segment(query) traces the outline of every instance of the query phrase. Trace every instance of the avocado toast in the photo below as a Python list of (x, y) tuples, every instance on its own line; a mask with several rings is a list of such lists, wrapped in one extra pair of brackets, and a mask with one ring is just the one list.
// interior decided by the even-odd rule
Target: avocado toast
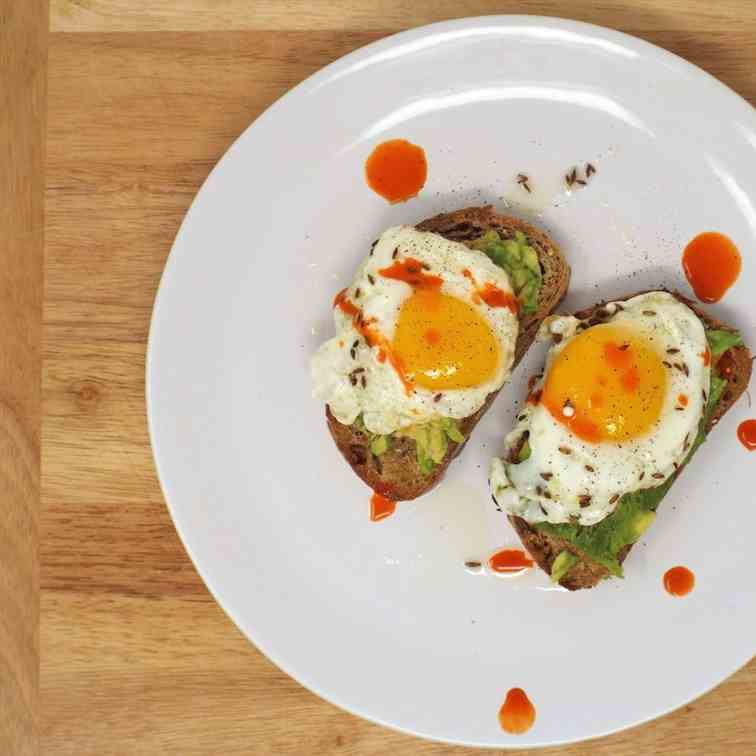
[[(685, 454), (670, 476), (654, 487), (624, 491), (611, 514), (593, 525), (586, 525), (575, 522), (528, 522), (524, 517), (509, 513), (509, 519), (525, 547), (540, 567), (550, 575), (553, 581), (570, 590), (595, 587), (602, 579), (623, 574), (622, 565), (633, 545), (653, 522), (657, 508), (677, 477), (719, 420), (746, 390), (751, 374), (751, 354), (736, 330), (705, 313), (691, 301), (676, 292), (673, 297), (693, 311), (703, 325), (710, 355), (710, 384), (695, 437), (686, 441)], [(601, 323), (606, 311), (602, 302), (589, 309), (576, 313), (575, 317), (589, 325)], [(522, 455), (522, 449), (510, 449), (510, 455)], [(516, 465), (520, 460), (510, 459)], [(618, 302), (629, 301), (628, 297)]]
[[(514, 348), (513, 367), (518, 363), (532, 342), (541, 322), (557, 305), (564, 295), (569, 281), (570, 270), (560, 250), (546, 234), (523, 221), (496, 213), (491, 206), (468, 208), (436, 216), (417, 224), (417, 230), (432, 233), (483, 252), (508, 273), (520, 301), (518, 335)], [(443, 418), (386, 436), (368, 432), (359, 416), (352, 424), (340, 423), (326, 405), (327, 424), (337, 447), (358, 476), (376, 492), (394, 501), (414, 499), (431, 489), (441, 478), (452, 459), (460, 452), (475, 426), (493, 401), (499, 388), (486, 396), (484, 403), (470, 415), (455, 421)]]

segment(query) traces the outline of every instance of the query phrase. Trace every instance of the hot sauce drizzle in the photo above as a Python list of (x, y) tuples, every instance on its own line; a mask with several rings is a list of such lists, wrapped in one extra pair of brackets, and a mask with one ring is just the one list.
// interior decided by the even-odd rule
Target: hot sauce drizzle
[(687, 245), (683, 253), (682, 263), (685, 274), (698, 299), (704, 302), (711, 303), (719, 301), (738, 278), (741, 268), (741, 256), (735, 244), (726, 236), (717, 232), (706, 232), (698, 235)]
[(501, 728), (511, 734), (522, 734), (528, 731), (534, 723), (536, 715), (535, 708), (525, 692), (520, 688), (512, 688), (507, 692), (505, 700), (499, 711), (498, 716)]
[(425, 184), (427, 177), (427, 163), (425, 154), (422, 148), (402, 139), (393, 139), (377, 145), (366, 161), (365, 168), (366, 179), (370, 188), (392, 204), (405, 201), (417, 195)]
[(503, 549), (493, 554), (488, 561), (489, 568), (494, 572), (501, 573), (508, 573), (519, 572), (532, 567), (534, 563), (532, 559), (521, 549)]
[(663, 577), (663, 583), (665, 588), (668, 593), (674, 596), (681, 597), (690, 593), (694, 586), (695, 582), (695, 577), (692, 571), (683, 566), (676, 566), (666, 571)]
[(393, 514), (396, 508), (396, 503), (376, 492), (374, 492), (370, 500), (370, 520), (376, 522), (386, 518)]
[(751, 451), (756, 450), (756, 419), (751, 419), (743, 421), (738, 427), (737, 432), (738, 438), (745, 448)]

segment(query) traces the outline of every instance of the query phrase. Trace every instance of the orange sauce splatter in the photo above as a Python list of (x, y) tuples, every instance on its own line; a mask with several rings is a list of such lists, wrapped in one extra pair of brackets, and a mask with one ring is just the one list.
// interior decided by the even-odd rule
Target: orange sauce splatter
[(374, 491), (370, 501), (370, 521), (377, 522), (395, 513), (396, 503)]
[(706, 347), (705, 351), (699, 354), (700, 358), (702, 356), (704, 368), (705, 367), (709, 366), (711, 362), (711, 353), (708, 347)]
[(738, 278), (741, 268), (741, 256), (735, 244), (726, 236), (717, 232), (705, 232), (695, 237), (684, 249), (682, 263), (685, 274), (698, 299), (704, 302), (710, 303), (719, 301)]
[(353, 326), (370, 347), (379, 346), (378, 361), (384, 363), (387, 358), (397, 373), (403, 385), (406, 394), (409, 395), (413, 390), (412, 384), (407, 377), (404, 366), (398, 355), (394, 354), (386, 340), (380, 332), (373, 327), (374, 319), (363, 320), (362, 312), (346, 295), (348, 289), (343, 289), (335, 296), (333, 305), (352, 318)]
[(478, 296), (489, 306), (495, 308), (505, 307), (511, 310), (516, 316), (519, 311), (519, 303), (514, 295), (499, 288), (489, 282), (482, 288), (477, 291)]
[(679, 394), (677, 398), (678, 403), (683, 407), (686, 407), (688, 404), (688, 397), (684, 394)]
[(739, 424), (737, 431), (737, 436), (741, 443), (750, 451), (756, 450), (756, 419), (749, 419)]
[(542, 395), (542, 389), (537, 390), (532, 392), (528, 395), (527, 399), (527, 403), (532, 405), (536, 405), (540, 402)]
[(511, 310), (516, 317), (519, 313), (519, 302), (513, 294), (504, 291), (488, 281), (483, 287), (479, 287), (472, 273), (469, 269), (465, 268), (463, 272), (464, 277), (468, 278), (476, 288), (473, 299), (476, 304), (482, 301), (492, 308), (505, 307)]
[(424, 186), (427, 178), (427, 163), (425, 154), (422, 148), (402, 139), (393, 139), (380, 144), (372, 151), (365, 164), (365, 171), (367, 182), (371, 189), (392, 204), (405, 201), (416, 196)]
[(519, 572), (532, 567), (534, 563), (532, 559), (522, 550), (518, 549), (503, 549), (493, 554), (488, 561), (489, 566), (492, 571), (500, 573), (504, 573)]
[(404, 282), (416, 289), (439, 289), (443, 281), (441, 277), (428, 274), (423, 268), (421, 262), (411, 257), (400, 260), (395, 260), (390, 267), (380, 269), (379, 272), (383, 277)]
[(498, 714), (500, 724), (503, 730), (511, 734), (522, 734), (528, 731), (534, 723), (536, 715), (535, 708), (525, 692), (520, 688), (512, 688), (508, 692)]
[(683, 566), (676, 566), (666, 571), (663, 577), (663, 583), (666, 590), (669, 594), (679, 597), (687, 595), (693, 589), (695, 582), (695, 577), (692, 571)]

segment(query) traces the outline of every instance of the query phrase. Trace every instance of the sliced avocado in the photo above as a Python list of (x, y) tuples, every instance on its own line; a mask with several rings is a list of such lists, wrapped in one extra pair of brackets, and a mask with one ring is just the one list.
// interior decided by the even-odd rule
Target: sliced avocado
[(390, 435), (377, 435), (372, 438), (370, 442), (370, 449), (373, 454), (377, 456), (380, 456), (390, 449)]
[(520, 449), (518, 456), (518, 463), (521, 463), (527, 460), (531, 455), (531, 448), (528, 440), (525, 440)]
[(452, 418), (441, 418), (440, 422), (445, 432), (449, 439), (457, 443), (462, 443), (465, 441), (465, 437), (460, 431), (456, 420)]
[(656, 519), (656, 512), (648, 510), (636, 512), (630, 524), (630, 528), (635, 537), (634, 541), (637, 541)]
[(706, 329), (706, 337), (708, 342), (712, 357), (716, 358), (732, 347), (743, 346), (742, 338), (739, 332), (711, 329)]
[(569, 551), (565, 550), (560, 552), (553, 562), (550, 575), (552, 582), (559, 583), (567, 574), (574, 565), (579, 561), (577, 556)]
[(493, 262), (507, 272), (521, 307), (522, 314), (530, 314), (536, 310), (539, 291), (542, 283), (542, 274), (536, 249), (528, 244), (525, 235), (520, 231), (515, 232), (514, 238), (502, 239), (496, 231), (490, 231), (472, 243), (472, 247), (485, 253)]
[(429, 427), (429, 445), (430, 457), (434, 463), (439, 464), (443, 461), (447, 451), (448, 445), (447, 437), (445, 432), (439, 423), (432, 423)]

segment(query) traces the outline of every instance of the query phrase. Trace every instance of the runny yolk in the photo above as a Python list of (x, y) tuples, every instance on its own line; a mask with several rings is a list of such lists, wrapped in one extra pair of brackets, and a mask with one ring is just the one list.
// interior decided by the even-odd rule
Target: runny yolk
[(745, 448), (751, 451), (756, 450), (756, 419), (749, 419), (740, 423), (737, 430), (737, 434), (738, 438)]
[(738, 278), (741, 268), (741, 256), (735, 244), (726, 236), (717, 232), (706, 232), (700, 234), (688, 243), (683, 253), (682, 263), (685, 274), (698, 299), (704, 302), (710, 303), (719, 301)]
[(422, 148), (402, 139), (393, 139), (380, 144), (372, 151), (365, 164), (366, 180), (371, 189), (391, 203), (403, 202), (417, 195), (425, 184), (427, 177), (427, 163), (425, 154)]
[(370, 520), (374, 522), (382, 520), (391, 515), (395, 512), (396, 503), (374, 491), (370, 501)]
[(401, 362), (409, 382), (432, 390), (459, 389), (477, 386), (494, 377), (501, 361), (500, 346), (489, 323), (467, 302), (434, 289), (419, 288), (403, 303), (398, 318), (391, 350)]
[(511, 734), (522, 734), (528, 731), (534, 723), (536, 715), (535, 708), (522, 688), (513, 688), (508, 691), (504, 702), (499, 711), (499, 720), (501, 728)]
[(491, 570), (498, 573), (506, 573), (519, 572), (532, 567), (534, 563), (532, 559), (521, 549), (504, 549), (495, 553), (489, 558), (488, 563)]
[(695, 584), (695, 577), (692, 571), (683, 566), (676, 566), (666, 571), (663, 577), (663, 584), (668, 593), (674, 596), (681, 597), (686, 595), (691, 592)]
[(615, 324), (602, 324), (587, 329), (572, 339), (553, 361), (544, 384), (542, 401), (554, 418), (578, 437), (592, 443), (603, 441), (621, 441), (636, 437), (648, 431), (660, 415), (665, 398), (667, 377), (661, 357), (641, 333)]

